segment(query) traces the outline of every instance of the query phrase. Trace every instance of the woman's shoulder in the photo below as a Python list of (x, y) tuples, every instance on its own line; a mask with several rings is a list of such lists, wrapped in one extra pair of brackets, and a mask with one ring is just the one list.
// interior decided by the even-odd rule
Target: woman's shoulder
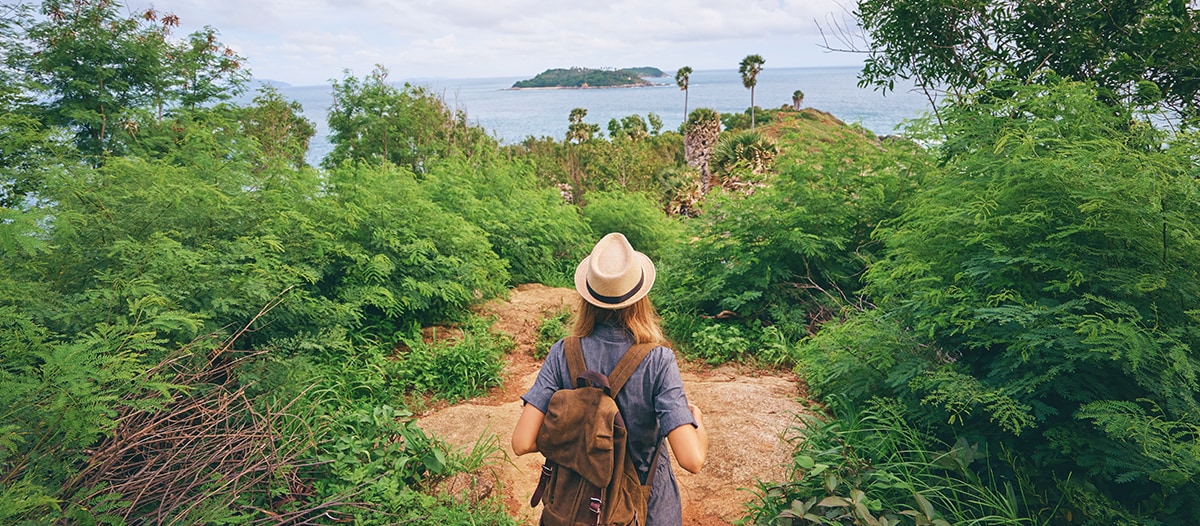
[(658, 343), (651, 350), (647, 356), (646, 361), (655, 363), (657, 365), (677, 364), (677, 357), (675, 352), (669, 343)]

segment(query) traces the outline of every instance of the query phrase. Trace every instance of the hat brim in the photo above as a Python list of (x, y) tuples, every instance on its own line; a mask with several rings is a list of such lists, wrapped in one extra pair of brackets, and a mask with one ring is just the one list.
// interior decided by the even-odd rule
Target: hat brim
[(644, 253), (634, 251), (634, 255), (637, 263), (641, 268), (643, 275), (641, 286), (628, 298), (618, 303), (611, 303), (600, 300), (588, 290), (587, 275), (589, 262), (592, 256), (588, 255), (577, 267), (575, 274), (575, 287), (584, 300), (600, 308), (611, 310), (615, 310), (627, 307), (635, 303), (645, 297), (654, 284), (656, 276), (656, 270), (654, 264)]

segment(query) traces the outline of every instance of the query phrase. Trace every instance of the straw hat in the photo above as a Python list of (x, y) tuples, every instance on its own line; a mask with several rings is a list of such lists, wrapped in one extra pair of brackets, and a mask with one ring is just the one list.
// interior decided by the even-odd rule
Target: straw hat
[(593, 249), (590, 255), (584, 258), (577, 268), (575, 275), (576, 289), (586, 301), (598, 307), (612, 310), (624, 308), (636, 302), (646, 295), (655, 281), (656, 273), (654, 265), (646, 255), (635, 251), (623, 234), (617, 233), (610, 233), (600, 240)]

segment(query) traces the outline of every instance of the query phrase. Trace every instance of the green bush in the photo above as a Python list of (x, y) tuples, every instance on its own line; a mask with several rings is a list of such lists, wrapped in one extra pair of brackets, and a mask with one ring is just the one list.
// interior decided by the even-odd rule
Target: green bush
[(551, 346), (559, 340), (569, 335), (569, 329), (568, 322), (571, 316), (571, 309), (564, 308), (544, 318), (539, 324), (536, 342), (535, 341), (534, 358), (539, 359), (544, 359), (547, 355)]
[(1031, 481), (1024, 491), (1065, 499), (1055, 522), (1070, 516), (1087, 524), (1187, 523), (1200, 513), (1200, 455), (1192, 445), (1200, 430), (1200, 366), (1193, 354), (1200, 331), (1193, 307), (1200, 298), (1200, 253), (1194, 134), (1163, 135), (1122, 108), (1098, 102), (1093, 86), (1051, 81), (1044, 85), (998, 84), (968, 104), (947, 107), (942, 113), (942, 170), (907, 206), (900, 218), (882, 224), (875, 236), (887, 248), (865, 277), (878, 311), (812, 340), (806, 360), (815, 384), (828, 392), (849, 387), (855, 403), (870, 395), (888, 395), (904, 402), (909, 420), (945, 440), (964, 435), (1020, 459)]
[(588, 244), (588, 228), (577, 208), (564, 200), (557, 189), (540, 187), (528, 165), (498, 159), (480, 160), (452, 159), (433, 165), (421, 185), (429, 189), (429, 194), (442, 208), (460, 215), (485, 233), (493, 251), (507, 264), (510, 276), (507, 284), (541, 283), (563, 285), (569, 283), (574, 270), (574, 262), (582, 258)]
[(654, 200), (644, 194), (615, 190), (588, 193), (588, 202), (582, 212), (597, 239), (612, 232), (621, 232), (635, 249), (646, 254), (653, 260), (658, 261), (681, 241), (682, 227), (678, 221), (668, 217)]
[[(1003, 459), (993, 459), (982, 445), (961, 440), (949, 444), (912, 427), (898, 404), (874, 400), (861, 410), (845, 407), (831, 419), (804, 417), (801, 425), (790, 430), (790, 439), (795, 448), (787, 482), (761, 481), (755, 498), (748, 506), (747, 522), (758, 525), (822, 524), (919, 524), (935, 526), (982, 524), (994, 525), (1042, 523), (1020, 515), (1023, 503), (1017, 500), (1020, 481), (1013, 478)], [(983, 471), (989, 478), (981, 479), (978, 472)]]
[[(145, 354), (163, 352), (152, 331), (120, 324), (98, 326), (72, 340), (65, 340), (11, 307), (0, 307), (0, 404), (0, 505), (0, 520), (10, 524), (39, 517), (61, 517), (62, 510), (70, 508), (69, 477), (87, 461), (90, 449), (117, 429), (122, 412), (136, 407), (151, 409), (162, 406), (175, 390), (168, 378), (159, 377), (140, 357)], [(150, 316), (146, 323), (153, 325), (157, 320)]]
[(487, 324), (477, 321), (464, 327), (461, 339), (426, 343), (420, 340), (405, 340), (408, 350), (398, 357), (400, 364), (397, 371), (400, 381), (417, 393), (431, 393), (452, 402), (482, 394), (488, 388), (500, 385), (504, 362), (503, 357), (514, 345), (510, 338), (498, 336), (490, 331)]
[[(665, 263), (659, 297), (666, 311), (712, 315), (728, 310), (747, 320), (778, 327), (788, 339), (798, 339), (840, 310), (842, 305), (859, 303), (860, 276), (881, 247), (870, 235), (877, 226), (902, 212), (908, 196), (918, 187), (932, 158), (907, 143), (883, 148), (844, 126), (804, 123), (787, 129), (779, 140), (778, 173), (764, 175), (765, 186), (748, 195), (713, 192), (706, 196), (701, 215), (691, 222), (686, 242)], [(820, 140), (822, 148), (814, 150), (808, 145)]]

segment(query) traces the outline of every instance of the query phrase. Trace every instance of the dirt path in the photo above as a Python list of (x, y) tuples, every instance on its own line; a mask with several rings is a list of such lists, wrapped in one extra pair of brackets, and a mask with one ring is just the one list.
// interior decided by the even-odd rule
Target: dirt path
[[(796, 424), (795, 415), (806, 410), (797, 400), (801, 393), (796, 379), (726, 366), (714, 369), (681, 362), (685, 389), (690, 401), (703, 409), (711, 440), (707, 466), (696, 476), (675, 466), (684, 505), (684, 523), (691, 525), (725, 525), (744, 516), (744, 505), (753, 495), (742, 488), (754, 488), (756, 479), (781, 480), (790, 457), (790, 448), (779, 438), (788, 427)], [(492, 303), (484, 307), (484, 313), (498, 316), (494, 329), (512, 335), (518, 346), (508, 357), (504, 386), (476, 399), (457, 405), (441, 408), (420, 417), (419, 426), (456, 446), (469, 448), (483, 437), (494, 435), (510, 462), (501, 462), (481, 477), (460, 477), (447, 482), (446, 490), (457, 491), (471, 486), (477, 495), (498, 491), (513, 515), (535, 525), (538, 511), (528, 505), (543, 458), (537, 454), (514, 457), (508, 442), (521, 410), (519, 398), (535, 380), (541, 362), (532, 357), (537, 328), (543, 317), (575, 304), (576, 293), (571, 289), (525, 284), (511, 291), (511, 300)]]

